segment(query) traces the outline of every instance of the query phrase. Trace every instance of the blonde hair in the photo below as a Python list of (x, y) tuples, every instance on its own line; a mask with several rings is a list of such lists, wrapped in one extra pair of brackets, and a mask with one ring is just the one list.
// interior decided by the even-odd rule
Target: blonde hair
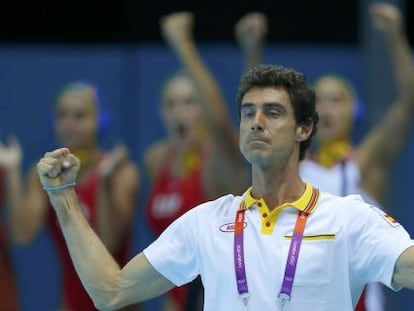
[(329, 74), (323, 76), (316, 80), (314, 84), (315, 90), (317, 90), (318, 86), (324, 83), (328, 82), (332, 82), (337, 84), (342, 90), (345, 97), (352, 105), (353, 107), (356, 103), (356, 98), (357, 100), (356, 92), (354, 87), (350, 81), (344, 77), (337, 75), (333, 74)]
[(72, 92), (78, 92), (85, 96), (86, 100), (92, 104), (91, 106), (94, 113), (99, 114), (100, 105), (98, 97), (98, 92), (97, 87), (90, 83), (84, 82), (72, 82), (67, 84), (61, 88), (58, 94), (55, 107), (58, 108), (61, 98), (65, 95)]

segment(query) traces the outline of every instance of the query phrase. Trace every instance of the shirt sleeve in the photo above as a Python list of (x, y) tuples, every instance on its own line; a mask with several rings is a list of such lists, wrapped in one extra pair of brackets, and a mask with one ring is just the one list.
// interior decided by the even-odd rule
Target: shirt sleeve
[(380, 282), (392, 289), (397, 290), (402, 289), (392, 282), (395, 264), (401, 254), (408, 248), (414, 245), (414, 242), (402, 225), (389, 215), (379, 208), (375, 206), (367, 204), (355, 199), (352, 205), (354, 212), (351, 221), (348, 225), (351, 231), (349, 242), (351, 255), (354, 267), (353, 271), (356, 277), (367, 283)]
[(189, 282), (196, 278), (199, 273), (198, 235), (196, 221), (197, 217), (196, 208), (194, 208), (177, 219), (152, 243), (148, 247), (143, 250), (144, 254), (151, 264), (158, 272), (178, 287)]

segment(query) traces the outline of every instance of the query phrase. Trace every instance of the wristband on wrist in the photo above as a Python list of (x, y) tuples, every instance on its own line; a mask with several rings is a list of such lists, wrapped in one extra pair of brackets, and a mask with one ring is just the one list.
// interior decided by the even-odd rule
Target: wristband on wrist
[(43, 188), (45, 191), (52, 192), (58, 190), (62, 190), (70, 187), (74, 187), (76, 186), (76, 182), (71, 182), (73, 183), (62, 184), (64, 185), (52, 186), (43, 186)]

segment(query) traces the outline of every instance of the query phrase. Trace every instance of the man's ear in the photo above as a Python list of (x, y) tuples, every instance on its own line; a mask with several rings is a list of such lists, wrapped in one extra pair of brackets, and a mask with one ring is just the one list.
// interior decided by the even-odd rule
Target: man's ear
[(297, 126), (296, 133), (296, 140), (297, 142), (301, 142), (307, 140), (310, 136), (312, 132), (313, 126), (312, 124), (309, 125), (301, 124)]

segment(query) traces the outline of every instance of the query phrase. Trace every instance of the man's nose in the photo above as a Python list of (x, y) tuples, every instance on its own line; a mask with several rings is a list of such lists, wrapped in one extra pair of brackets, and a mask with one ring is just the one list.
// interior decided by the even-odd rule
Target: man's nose
[(252, 131), (262, 131), (264, 128), (264, 117), (262, 113), (261, 112), (257, 112), (254, 119), (254, 122), (251, 127)]
[(251, 126), (252, 131), (262, 131), (263, 129), (263, 127), (262, 126), (258, 124), (255, 124)]

